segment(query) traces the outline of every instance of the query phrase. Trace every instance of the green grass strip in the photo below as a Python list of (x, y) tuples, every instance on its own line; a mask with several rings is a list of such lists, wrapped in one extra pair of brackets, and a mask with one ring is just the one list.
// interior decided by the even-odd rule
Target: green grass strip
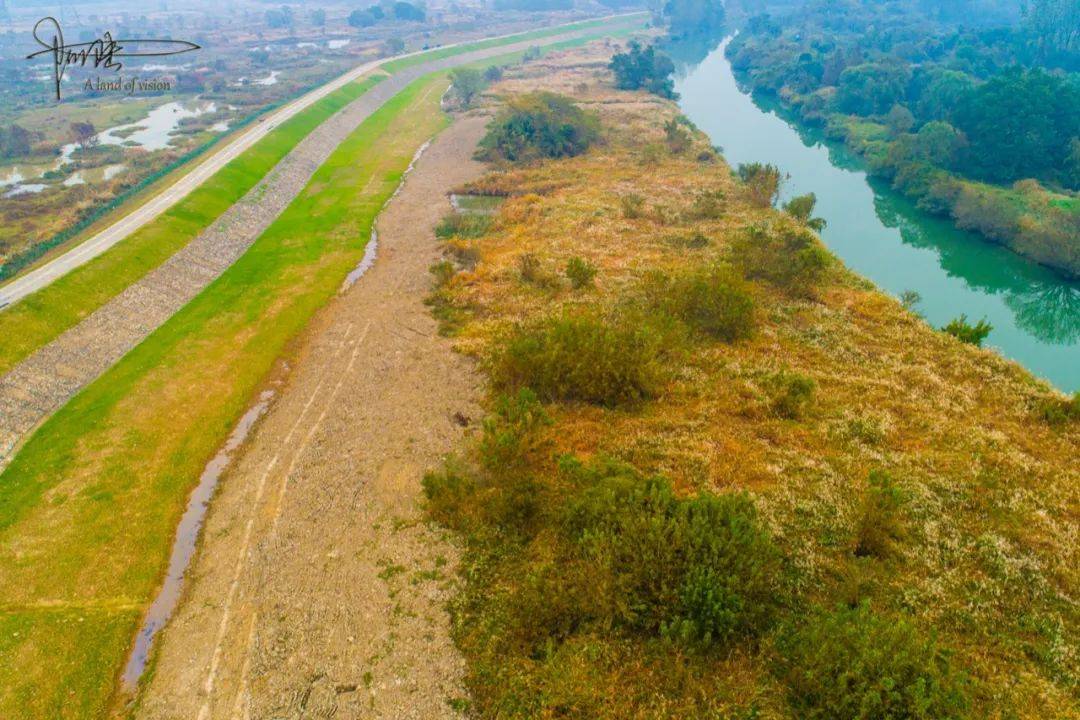
[(195, 479), (287, 344), (334, 294), (344, 276), (360, 260), (376, 214), (397, 186), (417, 146), (448, 123), (439, 108), (445, 73), (414, 82), (370, 117), (318, 169), (310, 183), (243, 256), (216, 281), (43, 425), (0, 478), (0, 717), (101, 718), (139, 616), (158, 585), (175, 528)]
[(363, 94), (383, 78), (378, 76), (347, 84), (291, 118), (232, 161), (174, 206), (106, 252), (0, 313), (0, 334), (5, 340), (0, 347), (0, 374), (6, 372), (18, 362), (74, 325), (185, 246), (252, 188), (290, 151), (315, 128), (339, 110)]
[(462, 53), (485, 49), (500, 45), (514, 43), (593, 28), (606, 28), (612, 24), (631, 23), (643, 28), (647, 15), (643, 13), (641, 15), (625, 18), (592, 20), (517, 34), (509, 37), (476, 42), (461, 46), (434, 49), (424, 53), (385, 63), (382, 67), (388, 72), (393, 73), (420, 63), (441, 59)]

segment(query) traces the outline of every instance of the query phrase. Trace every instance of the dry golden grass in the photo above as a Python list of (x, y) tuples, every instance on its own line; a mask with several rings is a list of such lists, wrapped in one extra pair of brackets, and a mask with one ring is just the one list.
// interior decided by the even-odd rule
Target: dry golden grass
[[(664, 473), (685, 493), (701, 488), (748, 490), (800, 574), (801, 591), (809, 601), (824, 604), (859, 599), (909, 615), (948, 646), (978, 682), (977, 713), (987, 717), (1078, 717), (1078, 516), (1080, 492), (1080, 423), (1049, 427), (1033, 408), (1054, 392), (1014, 363), (938, 332), (836, 261), (810, 298), (793, 298), (763, 283), (755, 284), (758, 330), (752, 339), (731, 344), (698, 341), (658, 398), (631, 412), (565, 404), (548, 408), (556, 422), (546, 431), (558, 452), (613, 456), (649, 472)], [(606, 141), (581, 157), (495, 171), (466, 190), (508, 196), (489, 235), (468, 242), (480, 252), (480, 264), (455, 276), (444, 293), (467, 319), (455, 329), (459, 350), (487, 361), (512, 325), (579, 304), (609, 308), (638, 292), (645, 273), (725, 261), (731, 244), (751, 223), (786, 223), (777, 211), (750, 209), (724, 161), (697, 159), (708, 143), (699, 134), (691, 151), (674, 157), (664, 144), (663, 123), (677, 113), (673, 104), (649, 96), (613, 91), (604, 63), (611, 52), (595, 45), (527, 66), (493, 88), (495, 95), (545, 88), (570, 95), (600, 115)], [(858, 517), (873, 469), (887, 470), (903, 492), (906, 537), (888, 561), (852, 557)], [(536, 256), (543, 271), (561, 275), (570, 257), (581, 257), (599, 268), (594, 289), (573, 291), (565, 277), (556, 288), (520, 282), (518, 262), (524, 252)], [(772, 412), (770, 382), (781, 371), (797, 372), (816, 381), (815, 399), (801, 420), (782, 419)], [(724, 190), (729, 208), (716, 220), (684, 220), (698, 192)], [(632, 193), (645, 197), (643, 217), (625, 218), (619, 198)], [(756, 682), (749, 666), (725, 670), (733, 683)], [(678, 241), (698, 232), (711, 239), (705, 248), (689, 249)], [(765, 716), (785, 716), (767, 707)]]

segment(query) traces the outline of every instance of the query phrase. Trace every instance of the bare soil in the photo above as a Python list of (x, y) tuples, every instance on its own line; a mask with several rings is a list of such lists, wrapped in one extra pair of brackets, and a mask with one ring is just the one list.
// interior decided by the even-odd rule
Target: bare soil
[(422, 474), (453, 447), (463, 431), (461, 417), (478, 417), (479, 382), (469, 363), (442, 337), (422, 300), (430, 288), (429, 266), (440, 256), (432, 228), (449, 208), (448, 189), (479, 176), (483, 167), (470, 158), (483, 128), (483, 117), (462, 118), (434, 140), (378, 221), (379, 254), (371, 270), (316, 317), (298, 346), (277, 398), (214, 497), (181, 605), (158, 641), (157, 655), (134, 716), (141, 718), (446, 718), (459, 716), (454, 700), (463, 698), (463, 663), (450, 637), (446, 604), (455, 583), (457, 556), (454, 548), (440, 533), (422, 522), (419, 507)]

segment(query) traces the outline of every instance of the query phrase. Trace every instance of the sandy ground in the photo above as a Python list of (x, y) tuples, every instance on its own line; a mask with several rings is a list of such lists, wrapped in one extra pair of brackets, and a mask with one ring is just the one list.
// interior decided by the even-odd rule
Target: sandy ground
[(484, 119), (464, 118), (436, 138), (379, 219), (379, 255), (371, 270), (315, 318), (302, 340), (277, 397), (214, 498), (180, 607), (158, 642), (158, 658), (136, 714), (138, 718), (202, 720), (213, 718), (457, 718), (450, 700), (463, 697), (463, 663), (451, 641), (445, 603), (453, 590), (457, 559), (454, 547), (440, 534), (420, 521), (421, 476), (449, 451), (464, 431), (454, 416), (478, 417), (479, 382), (468, 362), (441, 337), (422, 300), (430, 286), (429, 265), (440, 257), (432, 228), (449, 207), (447, 188), (478, 176), (483, 168), (470, 158)]

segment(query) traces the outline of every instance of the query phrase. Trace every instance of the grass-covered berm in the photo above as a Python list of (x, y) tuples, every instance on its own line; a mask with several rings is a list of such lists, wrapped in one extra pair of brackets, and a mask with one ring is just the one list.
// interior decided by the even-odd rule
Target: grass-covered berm
[[(1077, 511), (1080, 488), (1080, 400), (1065, 398), (1015, 364), (935, 329), (832, 258), (801, 218), (772, 208), (758, 172), (734, 173), (668, 100), (614, 90), (602, 51), (592, 47), (516, 71), (488, 91), (496, 113), (482, 152), (495, 159), (506, 146), (528, 161), (497, 163), (488, 177), (457, 191), (504, 198), (496, 213), (443, 223), (447, 259), (435, 266), (430, 307), (461, 352), (475, 356), (489, 378), (488, 417), (474, 427), (468, 446), (424, 480), (431, 517), (461, 534), (466, 552), (465, 589), (454, 606), (456, 639), (468, 659), (473, 711), (481, 718), (808, 718), (840, 720), (1078, 717)], [(573, 99), (536, 95), (539, 87)]]

